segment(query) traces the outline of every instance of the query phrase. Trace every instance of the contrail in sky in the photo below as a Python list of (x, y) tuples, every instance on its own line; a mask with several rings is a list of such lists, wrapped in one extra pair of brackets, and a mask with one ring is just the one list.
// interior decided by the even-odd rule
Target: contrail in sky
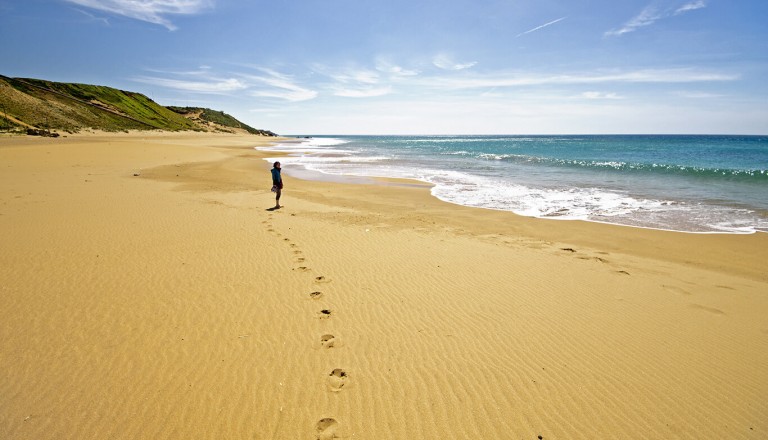
[(518, 34), (516, 38), (521, 36), (541, 29), (561, 21), (565, 19), (567, 17), (562, 17), (560, 18), (552, 21), (534, 28), (522, 33)]

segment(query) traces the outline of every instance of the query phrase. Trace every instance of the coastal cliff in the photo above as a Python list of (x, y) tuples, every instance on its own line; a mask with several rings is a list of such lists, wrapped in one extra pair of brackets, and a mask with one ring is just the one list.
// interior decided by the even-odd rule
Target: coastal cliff
[(11, 78), (0, 75), (0, 131), (55, 136), (60, 132), (74, 133), (84, 130), (98, 130), (112, 132), (132, 130), (196, 131), (205, 132), (246, 133), (265, 136), (277, 136), (273, 132), (248, 126), (222, 111), (193, 107), (165, 107), (142, 94), (104, 86), (55, 82), (37, 79)]

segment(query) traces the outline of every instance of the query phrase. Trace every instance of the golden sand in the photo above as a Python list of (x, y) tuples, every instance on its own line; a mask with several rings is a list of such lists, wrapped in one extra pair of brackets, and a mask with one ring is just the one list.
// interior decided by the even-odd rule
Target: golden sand
[(694, 235), (576, 222), (527, 219), (508, 213), (460, 207), (435, 200), (424, 185), (389, 182), (373, 185), (302, 181), (284, 173), (283, 209), (275, 210), (268, 165), (252, 147), (271, 140), (254, 136), (136, 133), (116, 135), (77, 135), (62, 139), (0, 138), (0, 439), (538, 439), (765, 439), (768, 429), (768, 235)]

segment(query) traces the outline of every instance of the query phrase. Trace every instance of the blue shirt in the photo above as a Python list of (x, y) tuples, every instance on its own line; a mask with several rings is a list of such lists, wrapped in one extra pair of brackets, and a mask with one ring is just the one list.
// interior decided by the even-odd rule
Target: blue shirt
[(282, 183), (281, 176), (280, 172), (281, 170), (277, 168), (272, 168), (274, 169), (271, 169), (273, 185), (281, 185)]

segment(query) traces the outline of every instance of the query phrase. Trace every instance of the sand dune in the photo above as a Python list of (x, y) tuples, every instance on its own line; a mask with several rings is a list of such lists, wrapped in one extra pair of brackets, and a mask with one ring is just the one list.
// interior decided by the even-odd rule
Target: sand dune
[(220, 439), (446, 439), (588, 439), (601, 438), (758, 439), (768, 437), (768, 281), (765, 270), (767, 235), (735, 236), (678, 234), (584, 223), (526, 219), (507, 213), (464, 208), (439, 202), (421, 185), (368, 185), (301, 181), (286, 174), (282, 209), (274, 211), (267, 164), (252, 147), (263, 140), (249, 135), (75, 135), (62, 140), (0, 138), (0, 416), (0, 438), (7, 439)]

